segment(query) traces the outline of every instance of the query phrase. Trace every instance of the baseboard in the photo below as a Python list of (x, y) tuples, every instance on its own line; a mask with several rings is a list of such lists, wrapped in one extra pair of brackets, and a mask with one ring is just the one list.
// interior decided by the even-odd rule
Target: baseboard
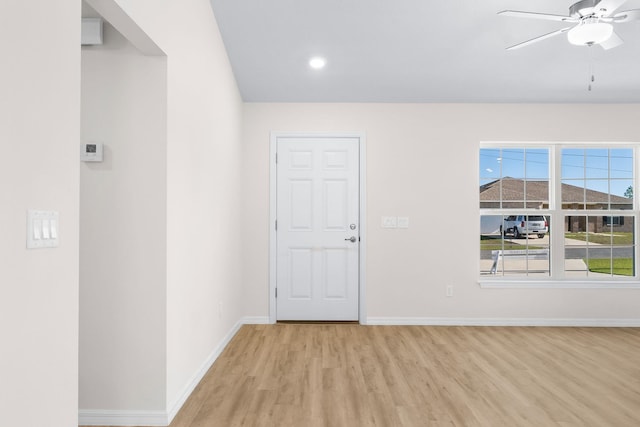
[(640, 319), (606, 319), (584, 318), (433, 318), (411, 317), (368, 317), (366, 325), (414, 325), (437, 326), (535, 326), (558, 327), (640, 327)]
[(243, 324), (253, 324), (268, 323), (268, 317), (246, 317), (237, 322), (206, 359), (170, 405), (167, 411), (128, 411), (106, 410), (79, 410), (78, 417), (79, 425), (94, 426), (134, 426), (165, 427), (170, 424), (200, 381), (239, 330)]
[(123, 411), (101, 410), (79, 410), (78, 417), (78, 424), (85, 426), (135, 426), (164, 427), (170, 424), (165, 411)]
[(244, 323), (244, 319), (240, 319), (233, 327), (213, 351), (192, 377), (175, 400), (169, 405), (168, 416), (168, 423), (167, 425), (171, 423), (188, 398), (210, 368), (239, 330)]
[(270, 320), (268, 316), (255, 316), (251, 317), (244, 317), (242, 321), (244, 325), (245, 324), (271, 324)]
[(230, 331), (223, 339), (201, 366), (184, 388), (177, 399), (169, 406), (168, 417), (168, 423), (167, 425), (171, 423), (188, 398), (207, 372), (242, 326), (245, 324), (265, 324), (269, 323), (269, 317), (245, 317), (238, 321)]

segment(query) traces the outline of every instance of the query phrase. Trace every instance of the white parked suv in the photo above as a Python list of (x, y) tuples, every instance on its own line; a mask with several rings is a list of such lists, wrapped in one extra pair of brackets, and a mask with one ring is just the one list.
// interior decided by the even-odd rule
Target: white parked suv
[(504, 221), (500, 228), (500, 232), (504, 236), (511, 233), (515, 239), (531, 234), (536, 234), (541, 239), (548, 231), (548, 223), (545, 217), (541, 215), (512, 215), (504, 218)]

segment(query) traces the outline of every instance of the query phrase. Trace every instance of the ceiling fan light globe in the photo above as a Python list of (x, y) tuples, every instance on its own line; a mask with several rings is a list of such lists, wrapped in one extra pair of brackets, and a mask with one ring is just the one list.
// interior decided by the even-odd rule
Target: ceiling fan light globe
[(587, 46), (601, 43), (609, 39), (613, 33), (613, 27), (611, 24), (602, 22), (596, 22), (592, 23), (586, 23), (578, 25), (568, 31), (567, 37), (570, 43), (576, 45)]

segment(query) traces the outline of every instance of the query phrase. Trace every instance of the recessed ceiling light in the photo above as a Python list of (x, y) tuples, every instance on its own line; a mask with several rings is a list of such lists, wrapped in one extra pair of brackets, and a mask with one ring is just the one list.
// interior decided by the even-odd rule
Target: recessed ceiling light
[(326, 61), (324, 58), (320, 57), (312, 57), (309, 62), (309, 66), (314, 69), (322, 69), (326, 65)]

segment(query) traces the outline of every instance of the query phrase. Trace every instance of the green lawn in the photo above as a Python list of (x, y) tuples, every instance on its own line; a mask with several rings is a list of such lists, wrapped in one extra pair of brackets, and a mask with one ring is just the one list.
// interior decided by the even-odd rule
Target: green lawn
[[(633, 258), (613, 258), (613, 275), (629, 276), (633, 276)], [(609, 259), (589, 259), (587, 263), (587, 259), (585, 262), (588, 266), (589, 271), (598, 273), (611, 274), (611, 265)]]
[[(527, 240), (523, 239), (522, 244), (509, 241), (508, 240), (504, 241), (504, 248), (502, 245), (503, 242), (501, 236), (492, 236), (480, 235), (480, 250), (511, 250), (534, 249), (542, 249), (542, 247), (529, 244), (528, 246), (525, 245)], [(533, 239), (528, 242), (536, 241)]]
[(582, 232), (578, 233), (565, 232), (565, 238), (587, 241), (587, 234), (588, 236), (589, 242), (601, 244), (628, 245), (633, 245), (633, 233), (629, 232), (617, 232), (612, 234), (614, 235), (603, 233), (586, 233)]

